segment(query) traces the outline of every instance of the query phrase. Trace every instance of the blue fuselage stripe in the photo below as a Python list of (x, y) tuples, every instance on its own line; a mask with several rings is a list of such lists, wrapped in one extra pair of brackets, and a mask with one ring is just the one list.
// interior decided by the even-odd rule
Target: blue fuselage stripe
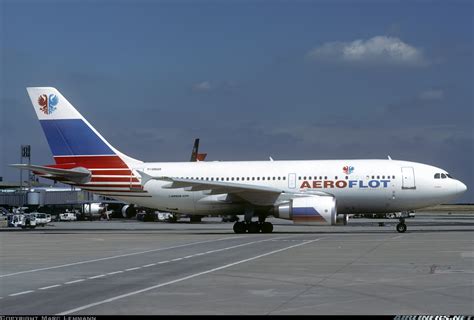
[(62, 119), (60, 120), (41, 120), (40, 122), (45, 134), (52, 152), (54, 156), (69, 155), (102, 155), (115, 154), (100, 137), (81, 119)]

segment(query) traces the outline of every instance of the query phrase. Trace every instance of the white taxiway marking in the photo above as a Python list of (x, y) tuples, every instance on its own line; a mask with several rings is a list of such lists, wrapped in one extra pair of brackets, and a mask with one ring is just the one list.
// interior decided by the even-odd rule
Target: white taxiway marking
[(25, 294), (30, 293), (35, 291), (33, 290), (29, 290), (27, 291), (26, 291), (21, 292), (12, 294), (8, 295), (11, 296), (11, 297)]
[(90, 279), (95, 279), (107, 276), (104, 274), (100, 274), (102, 275), (98, 275), (87, 278)]
[(146, 268), (149, 267), (157, 265), (155, 264), (157, 263), (153, 263), (151, 264), (150, 264), (142, 266), (142, 268)]
[(53, 285), (45, 287), (40, 288), (37, 290), (45, 290), (57, 287), (58, 287), (62, 286), (59, 284), (55, 284), (57, 285)]
[(125, 269), (125, 271), (131, 271), (140, 269), (142, 267), (132, 267), (134, 268)]
[(169, 261), (162, 261), (160, 262), (156, 263), (158, 264), (163, 264), (171, 262)]
[(200, 276), (231, 267), (240, 264), (261, 258), (270, 255), (294, 248), (300, 246), (314, 242), (320, 239), (315, 239), (313, 240), (307, 241), (290, 246), (280, 249), (269, 252), (256, 256), (246, 259), (235, 262), (222, 266), (197, 273), (181, 278), (146, 288), (117, 296), (86, 305), (59, 313), (58, 315), (67, 315), (76, 312), (84, 310), (95, 306), (107, 303), (141, 293), (152, 290), (169, 285), (180, 282)]
[(111, 275), (122, 273), (125, 271), (117, 271), (108, 273), (106, 274)]
[(398, 239), (403, 237), (403, 235), (399, 235), (399, 236), (392, 237), (391, 240)]
[(0, 275), (0, 278), (5, 277), (34, 272), (40, 271), (60, 268), (88, 263), (107, 260), (136, 255), (147, 253), (160, 251), (179, 248), (189, 246), (210, 242), (214, 242), (232, 239), (237, 239), (242, 237), (227, 237), (225, 238), (221, 238), (213, 240), (209, 240), (196, 242), (175, 246), (155, 249), (144, 251), (108, 257), (95, 259), (82, 261), (66, 264), (49, 267), (35, 269), (31, 270), (27, 270), (13, 273)]
[(71, 284), (81, 282), (87, 280), (85, 279), (77, 279), (79, 280), (68, 281), (70, 282), (66, 282), (63, 284)]

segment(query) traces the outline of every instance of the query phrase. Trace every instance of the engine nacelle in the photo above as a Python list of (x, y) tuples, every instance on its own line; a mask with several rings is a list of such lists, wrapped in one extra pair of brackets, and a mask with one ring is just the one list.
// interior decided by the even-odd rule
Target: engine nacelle
[(101, 214), (106, 210), (105, 206), (100, 203), (87, 203), (89, 204), (84, 204), (84, 206), (83, 213), (87, 215), (96, 216), (100, 215)]
[(131, 205), (126, 205), (122, 207), (121, 212), (123, 217), (126, 218), (130, 218), (137, 215), (137, 211), (134, 205), (133, 204)]
[(316, 196), (301, 197), (295, 198), (274, 208), (273, 215), (277, 218), (291, 220), (295, 223), (307, 224), (330, 225), (335, 225), (337, 222), (336, 198), (329, 196)]

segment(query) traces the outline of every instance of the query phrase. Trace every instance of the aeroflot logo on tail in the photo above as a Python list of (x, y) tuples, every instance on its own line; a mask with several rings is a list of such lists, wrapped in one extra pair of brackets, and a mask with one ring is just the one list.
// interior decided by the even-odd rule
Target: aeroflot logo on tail
[(325, 188), (325, 189), (330, 188), (359, 188), (361, 189), (368, 188), (372, 189), (377, 188), (387, 188), (391, 180), (387, 179), (381, 180), (377, 179), (367, 181), (361, 180), (335, 180), (337, 181), (331, 180), (318, 180), (310, 181), (304, 180), (301, 185), (300, 189), (310, 188), (314, 189)]
[(58, 103), (58, 97), (54, 94), (50, 94), (49, 96), (45, 94), (41, 94), (38, 99), (38, 103), (40, 106), (40, 110), (47, 115), (52, 113), (56, 110), (56, 106)]

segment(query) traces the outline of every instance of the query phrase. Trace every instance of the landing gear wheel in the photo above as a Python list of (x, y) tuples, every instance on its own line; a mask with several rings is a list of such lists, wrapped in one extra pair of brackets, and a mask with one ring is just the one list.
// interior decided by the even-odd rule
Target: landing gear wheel
[(202, 220), (202, 216), (196, 216), (194, 215), (190, 217), (190, 223), (200, 223)]
[(268, 222), (264, 222), (261, 226), (262, 233), (272, 233), (273, 229), (273, 227), (272, 223)]
[(234, 232), (239, 234), (240, 233), (245, 233), (246, 231), (246, 227), (245, 223), (241, 222), (235, 222), (233, 228)]
[(400, 224), (397, 224), (396, 229), (399, 233), (404, 233), (407, 229), (407, 228), (406, 224), (402, 223), (398, 223)]
[(260, 227), (258, 223), (256, 222), (250, 222), (252, 223), (248, 224), (248, 232), (251, 233), (259, 233), (260, 231)]

